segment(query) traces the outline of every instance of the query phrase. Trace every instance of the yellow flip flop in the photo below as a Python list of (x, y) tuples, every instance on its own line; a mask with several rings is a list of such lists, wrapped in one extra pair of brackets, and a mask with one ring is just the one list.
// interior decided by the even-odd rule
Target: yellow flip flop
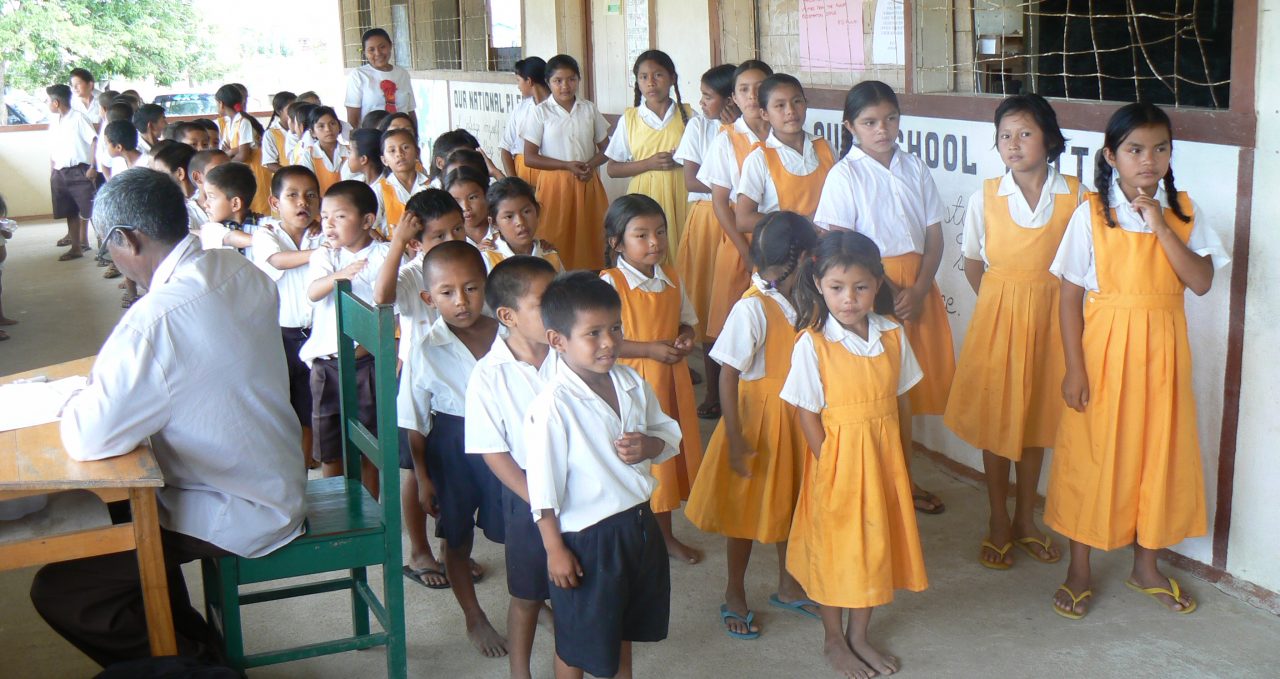
[(1046, 534), (1043, 538), (1026, 537), (1015, 540), (1015, 544), (1032, 558), (1039, 562), (1047, 564), (1057, 563), (1062, 557), (1061, 552), (1056, 558), (1048, 559), (1044, 558), (1031, 547), (1031, 545), (1036, 545), (1041, 547), (1045, 553), (1049, 553), (1052, 542), (1050, 536)]
[(996, 562), (991, 562), (983, 559), (980, 551), (978, 560), (981, 565), (987, 568), (995, 570), (1007, 570), (1011, 568), (1012, 564), (1005, 563), (1003, 560), (1009, 551), (1014, 546), (1012, 542), (1007, 543), (1001, 548), (996, 547), (993, 543), (988, 540), (983, 540), (981, 544), (981, 548), (988, 549), (998, 554), (1000, 561)]
[(1078, 613), (1074, 612), (1074, 608), (1082, 601), (1087, 598), (1091, 598), (1093, 594), (1091, 590), (1086, 590), (1078, 595), (1074, 593), (1064, 584), (1059, 587), (1057, 591), (1065, 591), (1072, 600), (1072, 610), (1068, 611), (1062, 609), (1051, 601), (1054, 612), (1063, 617), (1073, 620), (1079, 620), (1086, 616), (1089, 609), (1086, 609), (1085, 613)]
[(1189, 614), (1196, 610), (1198, 605), (1194, 597), (1185, 608), (1175, 609), (1157, 598), (1161, 595), (1171, 596), (1175, 601), (1180, 601), (1182, 591), (1178, 582), (1173, 577), (1168, 577), (1169, 588), (1157, 587), (1143, 588), (1130, 580), (1126, 579), (1125, 583), (1129, 588), (1151, 597), (1169, 610), (1181, 614)]

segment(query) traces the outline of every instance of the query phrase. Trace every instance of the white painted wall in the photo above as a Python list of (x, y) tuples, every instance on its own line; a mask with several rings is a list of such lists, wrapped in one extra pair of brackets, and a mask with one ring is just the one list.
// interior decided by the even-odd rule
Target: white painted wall
[(52, 210), (49, 178), (50, 174), (48, 143), (48, 132), (44, 129), (28, 131), (0, 131), (0, 195), (4, 196), (11, 218), (50, 214)]
[(699, 87), (701, 75), (713, 66), (709, 38), (709, 13), (706, 3), (698, 3), (685, 0), (651, 0), (654, 4), (656, 47), (670, 54), (680, 76), (678, 81), (683, 101), (698, 111)]

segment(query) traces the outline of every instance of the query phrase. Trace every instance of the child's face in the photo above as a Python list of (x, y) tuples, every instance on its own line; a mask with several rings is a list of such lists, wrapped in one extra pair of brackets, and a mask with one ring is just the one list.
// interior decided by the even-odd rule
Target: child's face
[(290, 228), (297, 229), (305, 228), (313, 222), (320, 209), (320, 196), (317, 182), (307, 177), (292, 175), (284, 180), (280, 194), (270, 198), (270, 203), (280, 216), (283, 223)]
[(997, 149), (1006, 167), (1015, 172), (1027, 172), (1043, 168), (1047, 161), (1047, 151), (1043, 132), (1029, 113), (1017, 112), (1003, 117), (997, 129)]
[(211, 222), (223, 222), (233, 218), (236, 207), (235, 203), (240, 203), (239, 199), (230, 199), (223, 190), (206, 180), (203, 188), (206, 205), (206, 213)]
[(340, 122), (335, 117), (326, 115), (318, 120), (313, 127), (312, 132), (315, 139), (321, 143), (328, 144), (336, 143), (339, 134), (341, 130)]
[(353, 151), (348, 157), (346, 163), (348, 169), (352, 172), (362, 172), (368, 163), (368, 156), (362, 155), (355, 151), (353, 145)]
[(1119, 149), (1115, 151), (1104, 147), (1104, 156), (1107, 162), (1115, 168), (1122, 184), (1133, 189), (1141, 189), (1147, 196), (1153, 196), (1171, 163), (1172, 141), (1168, 128), (1161, 125), (1149, 125), (1133, 129), (1120, 143)]
[(167, 117), (168, 116), (162, 115), (156, 122), (148, 125), (147, 128), (148, 133), (158, 140), (162, 136), (164, 131), (168, 124)]
[(421, 243), (421, 252), (426, 253), (439, 244), (450, 241), (460, 241), (465, 239), (466, 234), (463, 217), (460, 212), (452, 212), (434, 219), (428, 220), (424, 228)]
[(388, 126), (388, 130), (397, 129), (406, 129), (414, 132), (414, 127), (411, 121), (402, 117), (397, 117), (391, 121)]
[(881, 281), (873, 276), (864, 266), (852, 265), (845, 267), (832, 267), (817, 281), (817, 285), (831, 314), (847, 329), (863, 328), (868, 314), (874, 310), (874, 303)]
[(457, 182), (450, 187), (448, 191), (458, 203), (463, 212), (463, 219), (468, 230), (477, 230), (483, 227), (487, 228), (489, 218), (484, 189), (474, 182)]
[(619, 348), (623, 339), (620, 309), (576, 309), (574, 324), (569, 335), (563, 335), (554, 330), (547, 331), (548, 343), (557, 351), (568, 366), (580, 375), (589, 374), (607, 374), (617, 361)]
[(891, 155), (894, 150), (899, 132), (900, 112), (892, 102), (884, 101), (866, 107), (859, 111), (853, 121), (844, 121), (845, 128), (853, 135), (862, 151), (873, 156)]
[(773, 89), (770, 93), (764, 109), (764, 115), (773, 131), (784, 136), (791, 136), (803, 134), (807, 110), (807, 103), (803, 91), (799, 88), (787, 85), (782, 85)]
[(524, 341), (532, 345), (547, 344), (547, 333), (541, 317), (541, 298), (547, 287), (555, 277), (553, 275), (539, 274), (529, 279), (527, 290), (517, 301), (514, 308), (502, 307), (497, 310), (498, 316), (514, 335), (518, 335)]
[(533, 96), (533, 81), (530, 79), (515, 75), (517, 87), (522, 97), (528, 97)]
[(189, 198), (192, 188), (187, 180), (185, 169), (180, 167), (176, 168), (171, 168), (167, 166), (162, 162), (153, 160), (152, 168), (158, 171), (166, 173), (177, 183), (184, 193), (184, 197)]
[(548, 85), (555, 100), (562, 105), (569, 105), (575, 100), (581, 76), (567, 68), (560, 68), (552, 72), (548, 79)]
[(60, 115), (66, 110), (63, 106), (61, 101), (55, 98), (51, 97), (48, 103), (49, 110), (51, 113)]
[(198, 152), (211, 148), (207, 131), (201, 129), (199, 130), (187, 130), (182, 137), (181, 142), (193, 147)]
[(393, 172), (400, 173), (411, 172), (415, 170), (418, 160), (418, 149), (415, 140), (408, 134), (397, 134), (387, 139), (383, 145), (382, 162)]
[(674, 75), (655, 61), (649, 60), (641, 63), (638, 68), (636, 74), (637, 85), (645, 101), (656, 101), (660, 102), (669, 99)]
[(497, 214), (492, 216), (494, 223), (505, 242), (517, 253), (527, 253), (531, 251), (539, 223), (539, 207), (526, 196), (517, 196), (500, 201), (497, 207)]
[(78, 97), (83, 98), (89, 95), (92, 91), (93, 83), (82, 79), (78, 77), (72, 77), (70, 80), (70, 86), (74, 94)]
[(634, 218), (626, 224), (621, 243), (615, 245), (615, 249), (633, 266), (646, 273), (655, 266), (659, 265), (665, 258), (668, 246), (667, 228), (665, 218), (659, 215), (645, 215)]
[(701, 96), (699, 102), (700, 107), (704, 117), (710, 120), (719, 120), (728, 101), (703, 82), (700, 87)]
[(321, 203), (321, 218), (324, 234), (331, 247), (357, 251), (367, 245), (370, 239), (369, 233), (376, 219), (376, 214), (362, 214), (352, 201), (343, 196), (324, 196)]
[(107, 150), (108, 156), (112, 158), (120, 157), (124, 152), (122, 145), (107, 142)]
[(469, 328), (481, 317), (484, 304), (484, 288), (486, 277), (484, 267), (474, 260), (436, 261), (423, 272), (426, 285), (423, 296), (424, 301), (438, 310), (447, 324), (456, 328)]
[(738, 76), (734, 85), (733, 100), (745, 119), (752, 120), (758, 120), (761, 115), (761, 110), (757, 104), (756, 97), (760, 84), (768, 76), (762, 71), (753, 69), (745, 72)]

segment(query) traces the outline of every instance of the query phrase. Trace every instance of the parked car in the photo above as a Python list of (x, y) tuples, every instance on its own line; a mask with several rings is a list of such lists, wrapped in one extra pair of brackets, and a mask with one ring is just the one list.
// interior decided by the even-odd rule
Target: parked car
[(217, 103), (213, 94), (205, 93), (174, 93), (157, 95), (152, 102), (165, 108), (167, 115), (172, 116), (205, 115), (215, 115), (218, 111)]
[(48, 110), (24, 102), (11, 100), (6, 96), (4, 110), (3, 124), (10, 125), (17, 125), (40, 124), (47, 122), (48, 118)]

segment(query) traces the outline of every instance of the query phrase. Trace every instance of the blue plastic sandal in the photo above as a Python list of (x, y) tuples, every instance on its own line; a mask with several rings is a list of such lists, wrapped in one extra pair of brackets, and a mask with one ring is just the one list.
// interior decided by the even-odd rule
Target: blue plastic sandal
[(822, 618), (816, 613), (805, 609), (805, 606), (811, 606), (816, 608), (820, 605), (816, 602), (808, 599), (799, 599), (789, 602), (785, 602), (780, 599), (777, 593), (772, 593), (769, 598), (770, 605), (804, 616), (817, 620)]
[(756, 631), (743, 633), (734, 631), (728, 627), (727, 622), (729, 619), (741, 621), (750, 629), (753, 624), (754, 618), (754, 612), (748, 611), (747, 615), (744, 617), (728, 609), (727, 604), (720, 605), (720, 617), (722, 622), (725, 626), (726, 633), (732, 638), (742, 640), (752, 640), (756, 639), (760, 636), (760, 632)]

